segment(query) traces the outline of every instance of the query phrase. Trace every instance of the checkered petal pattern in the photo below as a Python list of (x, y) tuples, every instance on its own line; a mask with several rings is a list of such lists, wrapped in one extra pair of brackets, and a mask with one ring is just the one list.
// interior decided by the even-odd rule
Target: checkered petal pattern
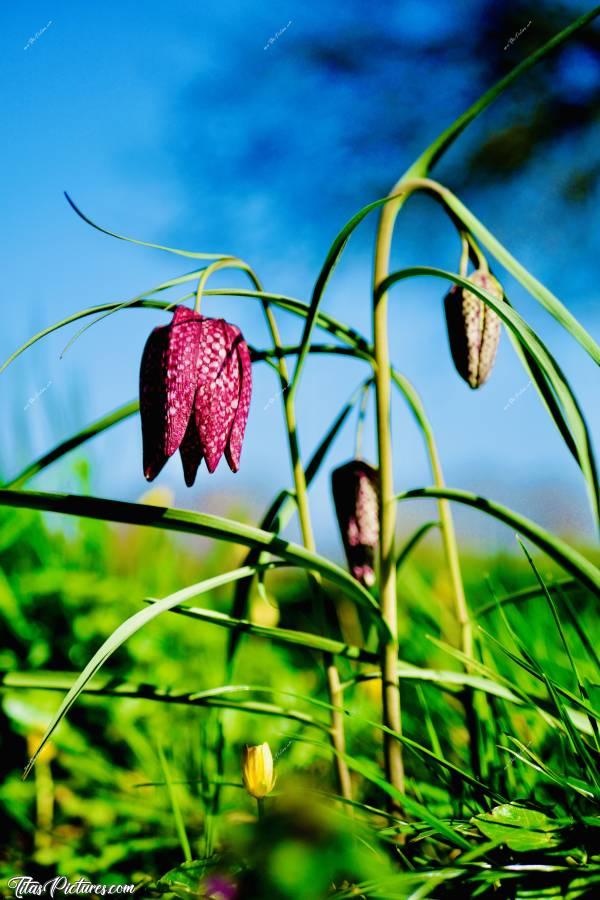
[(375, 554), (379, 539), (379, 480), (377, 470), (363, 460), (353, 459), (332, 472), (332, 492), (338, 521), (349, 568), (353, 576), (364, 586), (371, 587), (375, 582)]
[(149, 482), (156, 477), (168, 459), (179, 447), (184, 437), (193, 406), (197, 380), (196, 376), (202, 320), (200, 316), (185, 306), (177, 306), (171, 324), (154, 329), (147, 341), (142, 358), (140, 373), (140, 409), (142, 425), (144, 475)]
[[(495, 360), (501, 333), (501, 320), (497, 313), (472, 292), (455, 285), (446, 296), (444, 303), (450, 350), (456, 368), (461, 377), (474, 389), (479, 388), (490, 376)], [(499, 300), (504, 298), (502, 287), (490, 273), (477, 270), (467, 279), (477, 286), (487, 291)]]
[(233, 472), (238, 472), (244, 433), (250, 405), (252, 382), (250, 353), (239, 329), (223, 320), (203, 317), (184, 306), (176, 308), (171, 324), (154, 330), (148, 339), (142, 359), (140, 378), (140, 404), (144, 451), (144, 474), (148, 480), (154, 479), (170, 456), (179, 448), (186, 483), (189, 487), (194, 483), (199, 465), (204, 457), (209, 472), (213, 473), (224, 453)]
[(239, 402), (236, 410), (226, 451), (226, 458), (232, 471), (237, 472), (239, 468), (244, 434), (249, 412), (252, 388), (252, 376), (250, 352), (239, 331), (235, 326), (229, 326), (237, 351), (237, 358), (239, 370), (240, 384)]

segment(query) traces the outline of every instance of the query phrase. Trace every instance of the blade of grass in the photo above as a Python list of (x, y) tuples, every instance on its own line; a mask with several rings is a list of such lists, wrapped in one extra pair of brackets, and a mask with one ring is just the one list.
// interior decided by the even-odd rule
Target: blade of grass
[(110, 413), (102, 417), (58, 445), (27, 466), (5, 486), (12, 488), (19, 488), (37, 474), (55, 461), (92, 438), (135, 414), (139, 409), (139, 401), (132, 400)]
[(33, 509), (117, 523), (156, 528), (207, 537), (262, 549), (304, 569), (314, 570), (340, 587), (352, 598), (370, 611), (379, 629), (386, 631), (376, 603), (371, 595), (343, 569), (321, 556), (291, 542), (286, 541), (271, 533), (222, 517), (185, 510), (116, 501), (102, 498), (46, 492), (20, 491), (0, 489), (0, 505)]
[[(252, 691), (256, 692), (273, 693), (272, 689), (246, 685), (229, 685), (198, 692), (180, 692), (147, 684), (137, 685), (121, 682), (110, 676), (95, 676), (83, 689), (82, 694), (94, 696), (144, 700), (155, 702), (193, 707), (221, 708), (244, 712), (253, 715), (267, 715), (289, 719), (325, 732), (329, 731), (329, 724), (319, 720), (302, 711), (285, 708), (274, 704), (254, 701), (240, 701), (227, 698), (229, 694)], [(5, 691), (16, 690), (38, 690), (63, 693), (71, 690), (78, 676), (74, 673), (37, 671), (33, 672), (0, 672), (0, 689)], [(312, 702), (312, 698), (304, 697), (307, 702)]]
[(157, 746), (157, 751), (164, 780), (167, 788), (167, 792), (173, 815), (177, 835), (181, 847), (185, 862), (189, 863), (193, 860), (191, 849), (181, 811), (181, 808), (176, 795), (171, 777), (170, 770), (162, 745), (158, 741)]
[[(496, 681), (521, 698), (523, 702), (533, 710), (538, 710), (547, 722), (549, 713), (555, 719), (546, 700), (538, 695), (533, 694), (506, 676), (494, 671), (478, 659), (473, 659), (473, 668), (492, 681)], [(576, 709), (569, 709), (569, 714), (573, 722), (583, 731), (582, 722), (589, 728), (587, 719), (591, 714), (600, 720), (600, 712), (595, 712), (593, 708), (576, 696), (558, 685), (554, 685), (557, 690), (571, 702)], [(537, 680), (542, 680), (538, 673), (517, 657), (506, 649), (504, 645), (482, 629), (480, 629), (483, 636), (487, 637), (494, 645), (515, 662), (537, 677)], [(446, 653), (460, 661), (464, 661), (464, 655), (460, 651), (446, 643), (430, 635), (426, 635), (428, 640)], [(577, 716), (578, 710), (583, 714), (579, 720)]]
[(440, 526), (440, 522), (436, 521), (429, 521), (420, 526), (411, 536), (406, 542), (396, 556), (396, 568), (398, 570), (410, 555), (411, 553), (430, 530)]
[[(363, 662), (376, 663), (377, 655), (361, 648), (343, 643), (317, 634), (255, 624), (247, 620), (235, 618), (214, 610), (180, 606), (171, 610), (171, 612), (216, 625), (237, 632), (241, 632), (271, 640), (271, 642), (295, 645)], [(257, 565), (256, 570), (271, 568)], [(153, 599), (148, 601), (153, 603), (161, 602)]]
[[(524, 588), (505, 596), (500, 597), (481, 605), (475, 613), (478, 618), (496, 610), (498, 606), (517, 604), (530, 599), (536, 598), (541, 596), (542, 592), (538, 585), (532, 587)], [(548, 586), (548, 590), (552, 593), (559, 593), (562, 588), (574, 588), (580, 592), (581, 587), (573, 578), (565, 578), (556, 581)]]
[[(385, 779), (375, 774), (371, 766), (367, 765), (360, 759), (344, 754), (349, 767), (366, 779), (374, 784), (382, 791), (393, 799), (399, 801), (408, 814), (414, 816), (428, 824), (436, 834), (450, 844), (464, 850), (472, 848), (469, 842), (458, 833), (447, 823), (437, 817), (428, 809), (406, 794), (400, 792)], [(303, 737), (302, 742), (311, 744), (322, 751), (322, 745)]]
[(451, 501), (474, 508), (502, 522), (529, 539), (595, 595), (600, 597), (600, 570), (580, 553), (536, 523), (506, 507), (488, 499), (469, 492), (448, 488), (442, 489), (427, 487), (412, 490), (399, 495), (397, 499), (401, 501), (425, 498), (445, 498)]
[(228, 254), (218, 253), (201, 253), (173, 248), (128, 237), (116, 233), (98, 225), (80, 210), (67, 192), (65, 190), (64, 194), (68, 202), (77, 215), (85, 222), (92, 227), (102, 233), (117, 239), (138, 245), (167, 252), (173, 254), (195, 259), (214, 260), (228, 258)]

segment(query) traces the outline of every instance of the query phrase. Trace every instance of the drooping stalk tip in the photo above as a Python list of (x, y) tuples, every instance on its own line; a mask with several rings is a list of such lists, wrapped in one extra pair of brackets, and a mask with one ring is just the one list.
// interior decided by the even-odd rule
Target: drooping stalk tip
[[(481, 387), (489, 378), (495, 361), (501, 333), (501, 319), (494, 310), (472, 292), (458, 285), (454, 285), (445, 297), (444, 306), (450, 350), (454, 364), (459, 374), (473, 390)], [(493, 275), (481, 269), (476, 269), (467, 280), (486, 291), (499, 300), (503, 299), (503, 289)]]
[(379, 480), (377, 470), (368, 463), (360, 459), (353, 459), (333, 471), (331, 477), (332, 492), (337, 516), (349, 568), (353, 576), (365, 587), (372, 587), (375, 582), (375, 559), (379, 536)]
[(142, 357), (140, 373), (140, 411), (142, 424), (144, 476), (150, 481), (156, 477), (170, 457), (179, 449), (187, 486), (193, 485), (199, 465), (204, 457), (209, 473), (214, 472), (224, 453), (232, 472), (238, 472), (244, 434), (251, 400), (252, 380), (250, 352), (238, 327), (223, 320), (204, 317), (184, 306), (178, 306), (169, 325), (154, 329), (147, 340)]

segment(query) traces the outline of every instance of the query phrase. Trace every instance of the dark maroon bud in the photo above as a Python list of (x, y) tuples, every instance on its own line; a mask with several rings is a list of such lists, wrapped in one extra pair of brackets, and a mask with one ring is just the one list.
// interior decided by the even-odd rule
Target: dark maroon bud
[(355, 459), (332, 471), (332, 490), (337, 517), (349, 568), (353, 576), (365, 586), (370, 587), (375, 583), (375, 554), (379, 538), (379, 482), (377, 470), (363, 460)]

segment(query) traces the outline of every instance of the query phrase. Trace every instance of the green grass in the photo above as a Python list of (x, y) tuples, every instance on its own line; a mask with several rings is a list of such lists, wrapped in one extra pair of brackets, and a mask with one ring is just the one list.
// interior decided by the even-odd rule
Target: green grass
[[(254, 364), (268, 365), (278, 374), (294, 486), (282, 485), (257, 526), (238, 508), (218, 516), (160, 505), (144, 497), (137, 504), (92, 496), (85, 476), (79, 496), (31, 490), (28, 482), (75, 449), (138, 412), (136, 400), (125, 404), (47, 451), (0, 488), (0, 615), (6, 637), (0, 652), (2, 778), (0, 820), (7, 839), (0, 853), (0, 875), (28, 874), (43, 883), (56, 874), (106, 883), (135, 883), (139, 896), (222, 897), (312, 900), (323, 897), (405, 898), (438, 897), (593, 897), (600, 891), (600, 669), (597, 613), (600, 572), (592, 560), (595, 548), (579, 547), (485, 496), (446, 486), (432, 426), (416, 389), (397, 368), (387, 324), (387, 304), (405, 279), (428, 275), (466, 287), (502, 318), (518, 357), (585, 480), (595, 523), (600, 508), (595, 457), (582, 408), (548, 347), (511, 304), (473, 286), (460, 275), (427, 265), (390, 273), (389, 259), (396, 218), (414, 191), (431, 193), (453, 220), (463, 253), (487, 267), (479, 242), (597, 363), (599, 347), (565, 306), (516, 260), (448, 189), (429, 178), (429, 170), (468, 124), (520, 76), (597, 15), (597, 8), (567, 27), (482, 96), (423, 152), (387, 196), (366, 206), (341, 228), (326, 256), (307, 303), (264, 289), (250, 265), (232, 256), (184, 251), (135, 240), (138, 244), (211, 264), (168, 280), (130, 300), (79, 311), (38, 333), (8, 358), (0, 372), (37, 340), (78, 320), (95, 317), (72, 336), (65, 349), (87, 328), (127, 307), (165, 309), (206, 293), (242, 296), (262, 307), (273, 346), (251, 348)], [(340, 432), (373, 387), (376, 403), (381, 536), (377, 583), (371, 592), (315, 548), (308, 491)], [(303, 468), (295, 401), (304, 367), (324, 354), (355, 356), (368, 369)], [(380, 216), (375, 245), (372, 340), (321, 311), (327, 285), (356, 228), (375, 210)], [(392, 389), (406, 401), (421, 432), (433, 484), (396, 494), (393, 483)], [(453, 504), (465, 505), (519, 532), (514, 554), (488, 558), (457, 542), (452, 516)], [(243, 746), (267, 741), (275, 754), (276, 788), (257, 808), (242, 786), (239, 760)], [(409, 500), (426, 498), (436, 505), (427, 521), (397, 542), (394, 520)], [(225, 267), (246, 271), (254, 290), (205, 290), (210, 274)], [(275, 312), (303, 320), (297, 344), (282, 347)], [(297, 515), (303, 542), (287, 541), (284, 528)], [(70, 518), (71, 526), (51, 531), (47, 512)], [(131, 240), (94, 224), (69, 201), (86, 223), (120, 240)], [(172, 290), (196, 282), (195, 292), (174, 299)], [(211, 539), (210, 549), (198, 553), (198, 537)], [(326, 345), (313, 340), (315, 329), (328, 333)]]
[[(166, 533), (82, 521), (72, 535), (50, 530), (39, 513), (5, 510), (0, 522), (3, 696), (2, 739), (6, 772), (1, 790), (4, 843), (1, 865), (5, 879), (17, 872), (97, 876), (103, 880), (174, 883), (176, 896), (190, 896), (178, 881), (223, 869), (234, 874), (255, 860), (251, 877), (268, 896), (311, 897), (315, 865), (330, 842), (340, 850), (321, 871), (344, 893), (343, 880), (360, 885), (365, 897), (404, 897), (435, 883), (432, 896), (483, 894), (543, 896), (548, 883), (570, 897), (592, 895), (599, 872), (596, 719), (598, 706), (597, 616), (591, 592), (571, 580), (557, 580), (552, 607), (525, 556), (486, 558), (464, 555), (466, 590), (472, 608), (485, 608), (478, 622), (476, 672), (465, 676), (457, 656), (450, 586), (432, 542), (421, 545), (401, 569), (400, 663), (408, 786), (400, 819), (385, 812), (387, 785), (381, 770), (382, 736), (379, 721), (379, 681), (365, 677), (377, 670), (372, 662), (339, 658), (346, 686), (348, 758), (354, 781), (353, 818), (342, 815), (343, 805), (322, 809), (318, 798), (335, 796), (327, 729), (327, 697), (314, 650), (284, 640), (286, 632), (311, 631), (311, 601), (304, 575), (276, 568), (265, 577), (271, 606), (253, 589), (248, 626), (242, 631), (230, 691), (220, 692), (228, 631), (215, 623), (231, 609), (232, 587), (215, 587), (201, 598), (207, 613), (199, 616), (166, 614), (127, 640), (50, 739), (48, 758), (39, 760), (52, 777), (40, 780), (37, 768), (24, 783), (20, 778), (29, 750), (39, 739), (64, 692), (102, 642), (129, 616), (144, 609), (145, 596), (168, 596), (184, 582), (192, 584), (234, 566), (239, 555), (220, 544), (202, 558)], [(258, 828), (252, 801), (241, 788), (239, 758), (243, 744), (268, 740), (277, 756), (277, 795), (268, 799), (265, 819)], [(476, 760), (470, 752), (461, 696), (466, 684), (475, 688), (479, 746)], [(182, 834), (188, 836), (193, 868), (164, 881), (164, 874), (183, 863)], [(205, 843), (216, 780), (220, 781), (220, 810), (211, 825), (211, 847)], [(285, 854), (295, 859), (297, 880), (292, 894), (285, 884)], [(45, 791), (52, 796), (52, 828), (39, 823)], [(220, 776), (214, 753), (219, 726), (224, 728), (224, 760)], [(313, 834), (297, 836), (299, 815), (308, 816)], [(156, 746), (159, 740), (169, 760), (170, 786)], [(309, 812), (296, 799), (299, 790), (312, 796)], [(271, 642), (269, 630), (281, 626), (283, 640)], [(534, 554), (541, 573), (548, 573), (545, 559)]]

